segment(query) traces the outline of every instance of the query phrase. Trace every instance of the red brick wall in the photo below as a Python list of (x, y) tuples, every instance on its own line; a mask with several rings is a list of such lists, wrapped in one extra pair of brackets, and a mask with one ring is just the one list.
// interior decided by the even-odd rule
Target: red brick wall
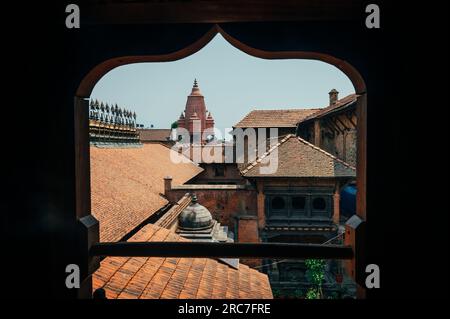
[[(256, 190), (244, 190), (240, 189), (232, 190), (217, 190), (209, 189), (183, 190), (173, 189), (165, 193), (170, 202), (176, 202), (188, 192), (195, 193), (197, 196), (199, 204), (203, 205), (212, 213), (213, 217), (223, 225), (227, 225), (232, 232), (237, 232), (237, 242), (259, 242), (258, 221), (256, 213)], [(240, 262), (251, 267), (255, 267), (261, 265), (261, 259), (240, 259)]]
[(222, 224), (228, 226), (231, 231), (235, 231), (236, 216), (241, 215), (252, 215), (256, 216), (256, 194), (254, 190), (245, 190), (241, 189), (229, 190), (200, 189), (192, 190), (181, 190), (173, 189), (169, 192), (165, 194), (172, 203), (177, 201), (188, 192), (195, 193), (197, 196), (199, 204), (203, 205), (210, 211), (214, 218)]
[(260, 242), (258, 230), (258, 221), (256, 217), (250, 216), (252, 217), (242, 217), (238, 219), (238, 223), (237, 240), (239, 242)]
[[(258, 227), (258, 220), (257, 216), (240, 216), (238, 219), (237, 242), (260, 242)], [(261, 259), (240, 259), (240, 262), (251, 267), (261, 266)]]

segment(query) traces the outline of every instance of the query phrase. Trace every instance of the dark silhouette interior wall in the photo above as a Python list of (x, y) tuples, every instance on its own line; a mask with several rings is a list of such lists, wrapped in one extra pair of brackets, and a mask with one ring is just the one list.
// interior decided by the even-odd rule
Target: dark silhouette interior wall
[[(448, 281), (448, 272), (441, 272), (439, 281), (426, 280), (417, 272), (428, 267), (428, 257), (447, 258), (441, 243), (448, 241), (448, 231), (441, 228), (448, 223), (448, 216), (435, 201), (410, 201), (411, 198), (435, 198), (445, 194), (449, 188), (424, 188), (425, 177), (447, 176), (448, 170), (443, 157), (431, 157), (430, 153), (442, 147), (438, 137), (445, 136), (444, 125), (433, 125), (433, 138), (416, 132), (426, 125), (423, 120), (425, 106), (440, 106), (448, 85), (436, 79), (431, 71), (448, 68), (445, 50), (435, 50), (435, 43), (427, 34), (436, 35), (436, 30), (444, 30), (439, 17), (427, 23), (413, 23), (438, 13), (420, 5), (420, 10), (403, 3), (384, 7), (382, 30), (367, 30), (361, 17), (348, 21), (323, 20), (296, 22), (233, 22), (219, 24), (226, 33), (250, 47), (270, 52), (285, 51), (321, 52), (348, 62), (362, 75), (367, 89), (367, 217), (369, 221), (367, 239), (367, 262), (379, 264), (382, 270), (382, 289), (369, 291), (368, 297), (412, 297), (430, 291), (440, 294)], [(14, 118), (4, 126), (9, 134), (4, 148), (13, 160), (6, 168), (7, 202), (2, 203), (2, 219), (8, 265), (15, 272), (3, 283), (10, 288), (8, 295), (17, 296), (75, 298), (77, 293), (64, 287), (66, 264), (84, 262), (86, 249), (78, 238), (76, 203), (74, 97), (83, 79), (98, 64), (113, 58), (125, 56), (160, 55), (180, 51), (196, 42), (212, 28), (213, 24), (205, 23), (193, 24), (99, 25), (84, 25), (78, 31), (64, 28), (64, 4), (48, 8), (36, 3), (25, 10), (16, 7), (23, 21), (39, 20), (34, 27), (5, 34), (3, 41), (7, 43), (5, 63), (7, 83), (5, 105), (12, 106), (5, 111)], [(439, 222), (433, 222), (434, 231), (410, 241), (411, 235), (418, 231), (418, 221), (435, 219), (429, 214), (437, 214)], [(406, 15), (409, 19), (408, 33), (398, 19)]]

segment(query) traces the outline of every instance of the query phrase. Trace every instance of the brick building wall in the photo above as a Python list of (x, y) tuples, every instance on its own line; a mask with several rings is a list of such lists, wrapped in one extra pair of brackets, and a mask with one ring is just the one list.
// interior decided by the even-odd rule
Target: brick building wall
[(249, 242), (251, 243), (260, 242), (260, 240), (258, 230), (258, 221), (256, 216), (238, 216), (237, 219), (238, 229), (237, 234), (237, 238), (238, 242)]
[(169, 186), (169, 180), (165, 180), (165, 196), (170, 202), (175, 203), (187, 193), (195, 193), (198, 199), (198, 202), (209, 210), (214, 218), (222, 224), (228, 226), (231, 231), (235, 232), (237, 227), (236, 222), (236, 217), (243, 215), (256, 216), (256, 191), (250, 187), (242, 185), (201, 185), (192, 184), (173, 187)]
[[(257, 216), (239, 216), (235, 219), (237, 219), (237, 241), (245, 243), (254, 243), (261, 242), (259, 234), (258, 224), (258, 220)], [(240, 262), (247, 265), (251, 267), (255, 267), (260, 266), (262, 262), (261, 259), (241, 259)]]
[[(233, 232), (235, 236), (235, 241), (240, 242), (260, 242), (258, 227), (258, 221), (256, 203), (256, 191), (249, 186), (239, 185), (207, 185), (193, 184), (171, 187), (170, 179), (165, 178), (165, 195), (168, 200), (173, 203), (178, 202), (187, 193), (196, 194), (199, 203), (208, 209), (211, 213), (213, 218), (223, 225), (228, 226), (229, 230)], [(249, 266), (253, 267), (261, 265), (261, 259), (240, 259), (240, 262)]]

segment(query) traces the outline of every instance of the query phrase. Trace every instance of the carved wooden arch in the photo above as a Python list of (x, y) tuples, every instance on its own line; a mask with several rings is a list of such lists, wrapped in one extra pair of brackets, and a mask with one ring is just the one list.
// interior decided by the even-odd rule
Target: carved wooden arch
[(77, 90), (76, 96), (83, 98), (88, 98), (94, 87), (101, 77), (113, 69), (120, 66), (133, 63), (152, 62), (167, 62), (181, 59), (193, 54), (200, 50), (205, 46), (219, 33), (232, 45), (238, 49), (250, 55), (261, 58), (268, 59), (303, 59), (318, 60), (333, 65), (342, 71), (350, 79), (354, 86), (356, 94), (362, 94), (366, 92), (366, 85), (361, 75), (352, 65), (345, 61), (337, 58), (330, 55), (317, 52), (295, 51), (277, 51), (269, 52), (253, 48), (234, 38), (226, 32), (217, 24), (216, 24), (204, 35), (193, 44), (174, 53), (159, 55), (126, 56), (113, 58), (105, 61), (99, 64), (95, 67), (84, 77)]

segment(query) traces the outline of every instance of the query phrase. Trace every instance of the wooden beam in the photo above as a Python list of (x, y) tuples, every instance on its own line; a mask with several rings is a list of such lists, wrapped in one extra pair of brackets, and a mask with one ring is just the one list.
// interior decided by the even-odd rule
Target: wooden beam
[(346, 116), (349, 121), (350, 121), (353, 126), (353, 128), (356, 128), (357, 126), (356, 122), (353, 119), (353, 118), (355, 115), (353, 111), (352, 112), (346, 113)]
[(341, 128), (339, 124), (338, 126), (338, 122), (336, 118), (337, 117), (332, 117), (332, 123), (335, 124), (335, 125), (339, 130), (341, 134), (344, 134), (345, 130), (345, 125), (344, 128)]
[(324, 125), (322, 127), (325, 132), (326, 133), (331, 134), (333, 138), (336, 134), (336, 131), (325, 122), (323, 122)]
[(76, 209), (76, 215), (78, 219), (91, 214), (90, 169), (90, 157), (89, 134), (89, 100), (75, 96), (74, 101), (74, 116), (75, 120), (74, 124), (75, 138), (75, 169), (76, 183), (75, 187)]
[(335, 128), (330, 124), (328, 119), (323, 119), (322, 122), (323, 120), (324, 128), (325, 128), (333, 133), (334, 134), (339, 132), (336, 132)]
[(367, 215), (367, 204), (366, 200), (367, 194), (367, 134), (367, 96), (364, 92), (357, 100), (357, 121), (358, 125), (357, 134), (357, 161), (356, 165), (357, 181), (357, 213), (364, 221), (368, 220)]
[(364, 12), (364, 1), (360, 0), (343, 1), (323, 0), (319, 2), (315, 1), (305, 1), (287, 0), (283, 1), (271, 0), (248, 0), (244, 2), (237, 0), (215, 0), (203, 1), (199, 0), (179, 1), (106, 1), (92, 0), (80, 6), (83, 13), (83, 24), (135, 24), (158, 23), (212, 23), (256, 21), (333, 21), (351, 20), (358, 22), (361, 18), (361, 12)]
[(314, 121), (314, 144), (319, 147), (321, 147), (321, 126), (319, 118)]
[(339, 182), (336, 182), (335, 191), (333, 197), (333, 222), (337, 225), (341, 224), (340, 223), (340, 187)]
[(337, 116), (335, 117), (336, 121), (338, 121), (344, 128), (344, 130), (349, 130), (350, 128), (341, 120), (339, 116)]
[(353, 251), (350, 246), (310, 244), (282, 243), (224, 243), (202, 242), (109, 242), (107, 243), (98, 243), (91, 247), (90, 252), (91, 256), (110, 256), (133, 257), (170, 257), (193, 258), (280, 258), (303, 259), (309, 258), (332, 259), (353, 259)]
[(339, 135), (339, 133), (343, 134), (343, 130), (331, 119), (328, 120), (329, 122), (335, 129), (338, 133)]
[(339, 115), (340, 120), (349, 128), (347, 129), (354, 129), (355, 127), (353, 123), (349, 120), (347, 114), (345, 113), (343, 113)]

